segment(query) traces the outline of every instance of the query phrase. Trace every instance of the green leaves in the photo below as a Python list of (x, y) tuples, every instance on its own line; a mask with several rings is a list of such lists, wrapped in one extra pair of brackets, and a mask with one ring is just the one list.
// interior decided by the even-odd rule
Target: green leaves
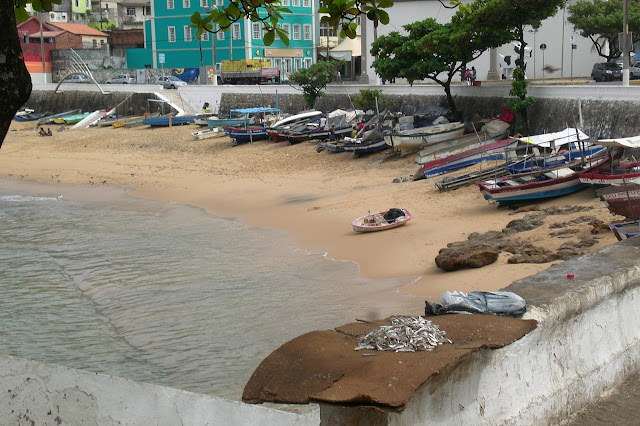
[(303, 92), (303, 96), (308, 106), (313, 108), (317, 98), (323, 96), (323, 91), (329, 82), (333, 81), (338, 71), (343, 66), (344, 61), (337, 62), (335, 61), (321, 61), (306, 69), (301, 69), (290, 75), (289, 79), (299, 85)]
[(30, 1), (26, 0), (14, 0), (14, 13), (17, 22), (24, 22), (29, 18), (29, 14), (26, 10), (26, 5), (30, 3), (33, 9), (37, 12), (47, 11), (51, 11), (53, 7), (53, 4), (60, 4), (62, 0), (34, 0)]

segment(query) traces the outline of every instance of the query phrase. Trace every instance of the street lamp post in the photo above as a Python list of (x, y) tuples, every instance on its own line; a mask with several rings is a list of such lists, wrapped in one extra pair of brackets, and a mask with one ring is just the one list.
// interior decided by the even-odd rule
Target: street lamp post
[[(211, 35), (212, 41), (212, 83), (214, 86), (217, 85), (216, 61), (216, 48), (215, 43), (216, 37), (216, 33), (212, 31)], [(214, 4), (215, 0), (211, 0), (211, 9), (207, 4), (204, 8), (205, 12), (209, 13), (210, 11), (213, 12), (213, 10), (217, 9), (217, 6)]]

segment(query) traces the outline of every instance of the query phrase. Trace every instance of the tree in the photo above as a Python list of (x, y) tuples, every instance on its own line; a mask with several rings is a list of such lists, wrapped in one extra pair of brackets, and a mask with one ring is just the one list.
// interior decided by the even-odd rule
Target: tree
[(535, 102), (535, 98), (527, 98), (525, 74), (526, 70), (525, 53), (525, 48), (527, 44), (524, 39), (525, 26), (540, 27), (542, 20), (555, 15), (566, 0), (490, 0), (494, 9), (490, 11), (485, 11), (485, 16), (491, 16), (497, 11), (502, 11), (496, 24), (511, 31), (514, 40), (518, 41), (519, 47), (519, 57), (516, 61), (517, 66), (522, 72), (514, 72), (514, 79), (510, 93), (518, 98), (512, 102), (512, 107), (517, 109), (520, 114), (524, 136), (529, 134), (527, 109)]
[[(591, 40), (594, 48), (598, 54), (609, 62), (621, 56), (622, 52), (618, 39), (618, 33), (622, 32), (623, 13), (623, 5), (622, 0), (581, 0), (568, 7), (569, 15), (568, 20), (579, 31), (580, 35)], [(640, 42), (640, 3), (636, 1), (628, 1), (628, 7), (629, 27), (633, 29), (633, 43)]]
[(304, 98), (308, 107), (313, 108), (317, 99), (323, 95), (323, 91), (327, 84), (334, 80), (338, 71), (343, 65), (343, 61), (321, 61), (308, 68), (300, 69), (289, 76), (290, 80), (296, 82), (302, 89)]
[(511, 31), (494, 25), (492, 19), (480, 20), (479, 16), (488, 1), (483, 0), (461, 7), (449, 23), (439, 24), (432, 18), (403, 26), (408, 35), (393, 32), (378, 38), (372, 45), (372, 54), (378, 58), (371, 65), (381, 77), (388, 80), (399, 77), (407, 79), (410, 84), (423, 79), (430, 79), (443, 86), (449, 107), (456, 118), (461, 118), (451, 92), (451, 82), (465, 64), (475, 59), (489, 48), (499, 46), (512, 39)]

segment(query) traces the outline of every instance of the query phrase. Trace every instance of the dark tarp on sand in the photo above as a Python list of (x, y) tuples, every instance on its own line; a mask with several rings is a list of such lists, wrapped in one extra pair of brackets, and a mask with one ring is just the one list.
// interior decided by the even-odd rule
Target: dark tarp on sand
[(416, 390), (430, 378), (448, 365), (459, 361), (476, 350), (483, 348), (494, 349), (503, 347), (519, 339), (536, 327), (536, 321), (516, 319), (490, 315), (455, 314), (427, 318), (442, 329), (453, 343), (440, 345), (432, 351), (402, 352), (365, 350), (355, 351), (360, 338), (379, 326), (390, 324), (390, 318), (368, 323), (350, 323), (332, 330), (314, 331), (298, 337), (284, 344), (263, 360), (246, 384), (242, 400), (249, 403), (273, 402), (280, 403), (307, 403), (311, 401), (350, 405), (369, 405), (402, 412)]

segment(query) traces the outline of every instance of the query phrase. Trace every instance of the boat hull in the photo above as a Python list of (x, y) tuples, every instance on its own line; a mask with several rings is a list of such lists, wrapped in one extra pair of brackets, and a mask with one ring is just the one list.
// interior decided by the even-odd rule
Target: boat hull
[(640, 220), (635, 220), (633, 221), (624, 222), (618, 223), (609, 223), (608, 225), (612, 232), (616, 237), (620, 241), (640, 235)]
[(418, 151), (425, 146), (435, 144), (457, 138), (463, 135), (466, 126), (463, 122), (450, 123), (409, 130), (389, 135), (386, 142), (395, 149), (400, 150), (403, 154), (406, 153)]
[(240, 144), (251, 143), (256, 141), (265, 140), (268, 138), (267, 129), (263, 127), (259, 128), (246, 128), (248, 129), (229, 127), (223, 127), (225, 133), (237, 143), (235, 144)]
[(635, 183), (628, 183), (623, 185), (605, 187), (597, 190), (597, 194), (601, 201), (603, 201), (611, 213), (631, 219), (640, 219), (640, 185)]
[(389, 211), (384, 211), (359, 217), (352, 222), (352, 227), (355, 232), (364, 233), (375, 232), (395, 228), (404, 225), (414, 217), (411, 214), (408, 210), (403, 208), (404, 217), (400, 217), (396, 220), (392, 222), (388, 222), (384, 219), (384, 215)]
[(221, 137), (226, 136), (226, 133), (222, 130), (218, 128), (213, 128), (209, 129), (195, 132), (192, 132), (193, 141), (194, 140), (200, 140), (212, 138), (217, 138)]
[(195, 116), (191, 115), (192, 116), (170, 117), (144, 118), (143, 117), (142, 124), (144, 125), (148, 125), (152, 127), (164, 127), (182, 125), (187, 125), (193, 122)]
[[(484, 198), (489, 201), (497, 201), (501, 206), (534, 200), (558, 197), (576, 192), (588, 186), (579, 181), (578, 174), (579, 162), (573, 162), (557, 167), (534, 172), (511, 175), (496, 179), (492, 179), (476, 182)], [(609, 157), (605, 155), (591, 159), (584, 171), (592, 171), (604, 166), (609, 162)]]

